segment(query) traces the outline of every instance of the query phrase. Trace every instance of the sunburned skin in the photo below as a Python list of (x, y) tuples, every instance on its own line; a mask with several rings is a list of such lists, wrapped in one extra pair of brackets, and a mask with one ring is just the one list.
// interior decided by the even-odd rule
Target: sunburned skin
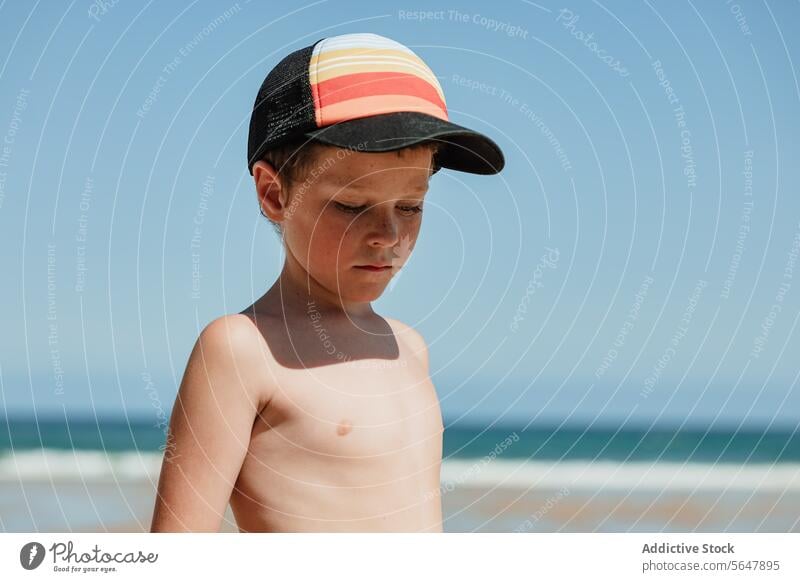
[[(170, 455), (165, 455), (151, 531), (218, 531), (228, 501), (240, 532), (349, 531), (442, 532), (440, 473), (443, 425), (438, 399), (429, 375), (427, 345), (420, 334), (402, 322), (377, 315), (371, 308), (408, 256), (398, 259), (397, 248), (413, 249), (421, 224), (421, 207), (427, 189), (432, 152), (426, 150), (379, 153), (353, 152), (326, 168), (288, 214), (290, 199), (271, 166), (259, 161), (253, 169), (263, 213), (282, 225), (286, 257), (279, 279), (262, 297), (238, 314), (221, 317), (204, 328), (187, 367), (170, 424)], [(382, 272), (357, 267), (369, 265), (392, 265)], [(338, 150), (325, 148), (330, 156)]]

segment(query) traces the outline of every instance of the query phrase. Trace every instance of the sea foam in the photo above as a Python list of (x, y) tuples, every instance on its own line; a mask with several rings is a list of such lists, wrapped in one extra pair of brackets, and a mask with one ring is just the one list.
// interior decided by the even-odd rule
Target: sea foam
[[(487, 463), (484, 459), (446, 459), (442, 461), (441, 482), (444, 489), (468, 486), (483, 487), (556, 489), (566, 487), (572, 489), (719, 490), (800, 491), (800, 463), (755, 464), (655, 462), (646, 461), (627, 462), (580, 460), (551, 461), (496, 459)], [(32, 481), (55, 481), (157, 481), (164, 455), (157, 452), (116, 452), (39, 449), (0, 454), (0, 482)]]

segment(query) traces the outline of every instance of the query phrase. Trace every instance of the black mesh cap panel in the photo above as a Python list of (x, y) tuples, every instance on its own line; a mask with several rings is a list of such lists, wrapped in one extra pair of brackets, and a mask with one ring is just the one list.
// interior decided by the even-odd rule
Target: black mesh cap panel
[(308, 74), (310, 57), (317, 42), (309, 46), (298, 50), (288, 55), (275, 66), (266, 77), (259, 90), (254, 105), (249, 127), (248, 150), (248, 169), (252, 175), (252, 165), (261, 158), (266, 150), (292, 138), (317, 128), (313, 103)]

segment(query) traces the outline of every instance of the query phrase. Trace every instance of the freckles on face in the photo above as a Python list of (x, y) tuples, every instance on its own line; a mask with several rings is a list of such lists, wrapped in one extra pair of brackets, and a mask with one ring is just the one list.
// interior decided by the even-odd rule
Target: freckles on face
[(357, 203), (349, 196), (345, 195), (328, 201), (320, 213), (310, 245), (310, 255), (337, 273), (341, 280), (362, 275), (363, 271), (353, 270), (356, 266), (371, 265), (393, 265), (396, 269), (388, 271), (387, 275), (395, 274), (406, 260), (418, 236), (421, 226), (423, 198), (384, 201), (370, 205)]
[[(374, 300), (406, 261), (417, 238), (421, 225), (423, 201), (428, 187), (430, 152), (420, 151), (399, 156), (394, 152), (375, 154), (355, 153), (345, 160), (329, 168), (308, 192), (301, 212), (296, 213), (286, 237), (297, 259), (317, 281), (342, 294), (350, 294), (352, 299), (367, 301)], [(356, 266), (371, 264), (390, 265), (395, 267), (382, 272), (360, 269)]]

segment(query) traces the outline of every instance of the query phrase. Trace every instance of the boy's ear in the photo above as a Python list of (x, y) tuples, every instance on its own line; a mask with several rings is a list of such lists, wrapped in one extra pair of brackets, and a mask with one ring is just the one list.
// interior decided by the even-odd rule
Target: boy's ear
[(283, 218), (284, 213), (287, 207), (287, 192), (281, 183), (280, 177), (272, 166), (268, 163), (264, 161), (258, 161), (253, 166), (253, 175), (260, 208), (263, 215), (275, 222), (280, 222)]

